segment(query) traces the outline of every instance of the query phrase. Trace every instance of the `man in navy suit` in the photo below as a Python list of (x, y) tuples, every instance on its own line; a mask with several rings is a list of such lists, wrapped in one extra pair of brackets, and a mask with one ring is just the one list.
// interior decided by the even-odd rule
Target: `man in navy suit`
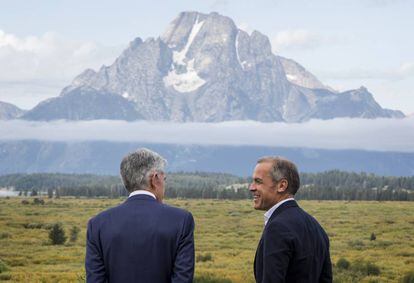
[(86, 254), (85, 263), (87, 282), (116, 282), (125, 283), (134, 282), (151, 283), (178, 282), (192, 282), (194, 271), (194, 241), (193, 237), (194, 221), (191, 213), (184, 210), (166, 205), (162, 203), (165, 189), (165, 174), (164, 169), (166, 162), (159, 154), (143, 148), (129, 154), (122, 160), (120, 168), (122, 179), (125, 187), (129, 193), (128, 199), (120, 205), (102, 212), (88, 222)]
[(318, 222), (311, 216), (299, 207), (293, 197), (299, 188), (300, 182), (298, 171), (294, 163), (279, 157), (265, 157), (259, 159), (253, 173), (253, 181), (249, 188), (254, 198), (254, 209), (267, 211), (264, 215), (265, 225), (255, 256), (254, 271), (256, 282), (270, 282), (274, 283), (281, 282), (293, 283), (298, 282), (332, 282), (332, 269), (329, 250), (329, 238)]

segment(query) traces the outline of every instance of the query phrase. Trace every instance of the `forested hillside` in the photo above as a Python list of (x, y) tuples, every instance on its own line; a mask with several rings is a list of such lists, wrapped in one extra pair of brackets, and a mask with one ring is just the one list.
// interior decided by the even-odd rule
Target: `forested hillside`
[[(297, 199), (346, 200), (414, 200), (414, 177), (388, 177), (362, 173), (352, 173), (334, 170), (320, 173), (301, 173), (301, 188), (297, 195)], [(50, 197), (56, 196), (99, 197), (117, 197), (126, 196), (127, 193), (122, 184), (120, 177), (112, 176), (69, 174), (57, 174), (44, 173), (40, 174), (15, 174), (0, 176), (0, 187), (12, 188), (18, 191), (23, 195), (35, 195), (47, 192)], [(168, 174), (166, 196), (172, 198), (198, 198), (221, 199), (243, 199), (251, 197), (248, 187), (250, 179), (227, 174), (198, 172), (190, 173), (182, 172)]]

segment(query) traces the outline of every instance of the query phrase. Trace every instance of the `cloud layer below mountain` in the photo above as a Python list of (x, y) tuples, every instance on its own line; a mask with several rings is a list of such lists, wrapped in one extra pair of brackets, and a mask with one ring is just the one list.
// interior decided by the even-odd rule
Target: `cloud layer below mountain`
[(235, 121), (219, 123), (175, 123), (142, 121), (134, 122), (101, 120), (76, 122), (61, 121), (51, 122), (32, 122), (17, 120), (0, 122), (0, 140), (37, 140), (70, 142), (99, 140), (117, 142), (134, 142), (180, 144), (219, 145), (253, 145), (334, 149), (355, 149), (383, 151), (414, 152), (414, 116), (403, 119), (377, 119), (373, 120), (359, 119), (312, 120), (308, 122), (299, 124), (273, 123), (263, 123), (252, 121)]

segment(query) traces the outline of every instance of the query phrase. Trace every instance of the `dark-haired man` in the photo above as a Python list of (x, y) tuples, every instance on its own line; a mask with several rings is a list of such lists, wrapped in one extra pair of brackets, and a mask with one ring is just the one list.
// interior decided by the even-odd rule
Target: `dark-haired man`
[(299, 207), (293, 197), (301, 186), (297, 168), (291, 161), (278, 157), (265, 157), (259, 159), (253, 173), (253, 181), (249, 188), (253, 195), (255, 209), (267, 211), (264, 215), (265, 225), (256, 253), (254, 265), (254, 273), (256, 282), (286, 282), (290, 283), (299, 282), (332, 282), (332, 270), (329, 249), (329, 240), (327, 234), (315, 219)]
[(190, 212), (163, 204), (165, 185), (165, 173), (164, 169), (166, 162), (160, 155), (147, 149), (143, 148), (127, 155), (122, 161), (120, 168), (122, 180), (129, 194), (128, 199), (120, 205), (102, 212), (90, 220), (88, 224), (85, 269), (86, 267), (87, 282), (112, 282), (173, 283), (192, 282), (194, 270), (194, 241), (193, 237), (194, 221)]

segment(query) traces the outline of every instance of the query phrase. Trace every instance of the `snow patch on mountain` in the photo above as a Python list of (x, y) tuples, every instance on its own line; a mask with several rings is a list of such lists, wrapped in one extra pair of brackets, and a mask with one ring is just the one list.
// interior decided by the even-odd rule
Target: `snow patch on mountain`
[(205, 80), (199, 77), (194, 67), (194, 58), (188, 61), (186, 57), (188, 51), (194, 39), (202, 27), (205, 21), (199, 21), (199, 16), (197, 16), (195, 23), (192, 28), (186, 44), (184, 48), (180, 51), (173, 51), (173, 61), (171, 69), (168, 74), (163, 79), (165, 85), (173, 87), (176, 91), (181, 92), (188, 92), (195, 91), (205, 83)]
[(287, 78), (290, 82), (298, 84), (299, 82), (297, 76), (290, 74), (286, 73), (286, 76)]
[(235, 47), (237, 58), (238, 61), (243, 70), (245, 69), (245, 65), (247, 64), (247, 61), (242, 61), (240, 60), (239, 51), (239, 39), (238, 41), (239, 37), (240, 31), (239, 29), (238, 32), (236, 36), (235, 43)]
[(200, 87), (205, 84), (205, 80), (199, 77), (197, 73), (194, 68), (194, 59), (192, 59), (186, 63), (186, 72), (182, 73), (177, 73), (175, 69), (173, 71), (169, 72), (167, 76), (163, 78), (163, 80), (166, 86), (172, 86), (176, 91), (184, 93), (187, 92), (191, 92), (196, 90)]
[(175, 51), (173, 53), (173, 60), (175, 64), (184, 65), (185, 65), (184, 59), (186, 58), (186, 55), (196, 35), (197, 35), (204, 23), (204, 21), (199, 22), (199, 16), (197, 16), (195, 24), (193, 26), (187, 41), (187, 43), (184, 48), (180, 51), (179, 52)]

